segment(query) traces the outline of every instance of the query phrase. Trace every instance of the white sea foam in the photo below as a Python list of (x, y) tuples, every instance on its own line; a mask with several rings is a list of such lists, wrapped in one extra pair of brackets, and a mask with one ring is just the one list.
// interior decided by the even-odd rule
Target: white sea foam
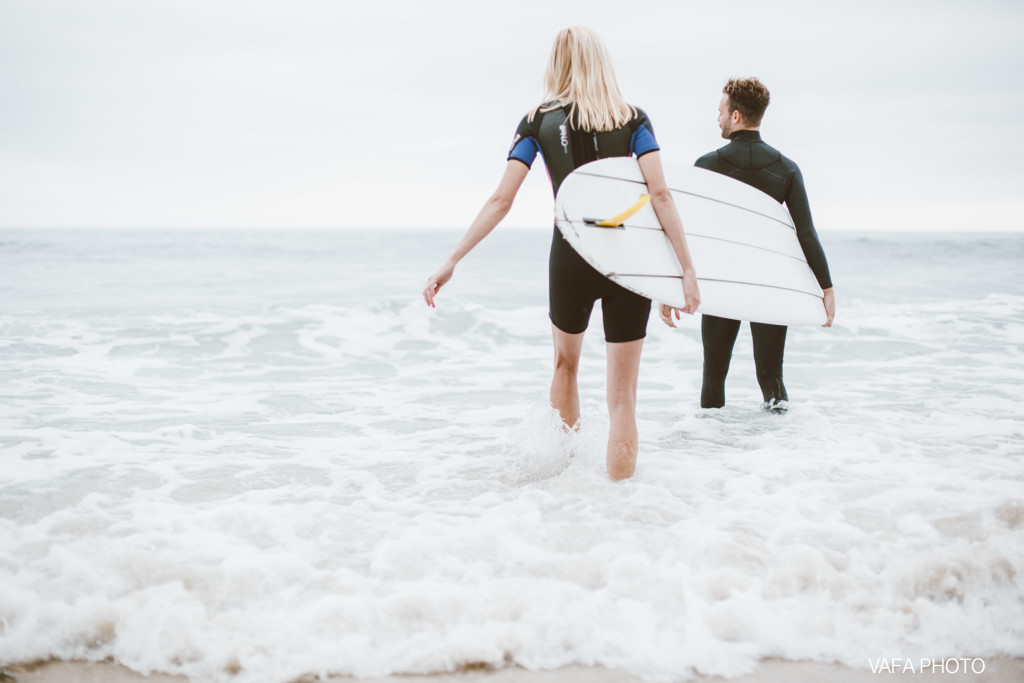
[(841, 662), (863, 668), (870, 658), (1024, 655), (1024, 285), (1016, 275), (1024, 245), (1020, 238), (833, 237), (827, 243), (840, 298), (836, 329), (791, 329), (785, 370), (793, 405), (785, 417), (760, 413), (748, 333), (739, 336), (724, 410), (699, 410), (701, 340), (696, 318), (674, 332), (652, 319), (639, 388), (640, 461), (635, 479), (613, 484), (604, 473), (604, 349), (597, 315), (585, 345), (580, 381), (583, 415), (578, 431), (565, 431), (546, 401), (552, 354), (545, 299), (545, 234), (496, 234), (463, 265), (432, 312), (417, 298), (422, 281), (455, 240), (455, 233), (165, 233), (0, 232), (0, 563), (0, 661), (110, 657), (139, 670), (180, 671), (202, 680), (285, 681), (307, 673), (381, 674), (451, 670), (470, 663), (548, 668), (574, 663), (598, 664), (660, 680), (679, 680), (692, 671), (728, 675), (746, 672), (764, 657)]

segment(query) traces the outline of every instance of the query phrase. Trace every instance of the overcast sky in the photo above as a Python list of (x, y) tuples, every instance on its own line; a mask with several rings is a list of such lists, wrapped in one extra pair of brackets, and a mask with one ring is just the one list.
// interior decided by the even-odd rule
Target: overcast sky
[[(722, 85), (729, 76), (759, 75), (773, 93), (761, 135), (802, 166), (818, 229), (1024, 229), (1024, 3), (1015, 0), (804, 2), (595, 2), (377, 1), (0, 0), (0, 226), (236, 226), (465, 227), (497, 183), (517, 121), (541, 99), (542, 70), (557, 29), (578, 23), (597, 29), (610, 48), (625, 97), (649, 113), (665, 160), (686, 164), (722, 144), (714, 119)], [(507, 222), (512, 226), (550, 227), (552, 204), (549, 181), (538, 159)]]

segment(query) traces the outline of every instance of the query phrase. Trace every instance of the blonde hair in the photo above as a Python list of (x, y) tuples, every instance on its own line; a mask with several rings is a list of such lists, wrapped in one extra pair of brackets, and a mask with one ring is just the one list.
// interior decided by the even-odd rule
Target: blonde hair
[(530, 122), (539, 111), (543, 113), (569, 104), (569, 120), (576, 129), (599, 132), (609, 131), (624, 125), (636, 114), (635, 109), (626, 103), (619, 89), (608, 51), (598, 35), (588, 27), (576, 26), (561, 30), (556, 36), (545, 74), (545, 104), (538, 105), (529, 115)]

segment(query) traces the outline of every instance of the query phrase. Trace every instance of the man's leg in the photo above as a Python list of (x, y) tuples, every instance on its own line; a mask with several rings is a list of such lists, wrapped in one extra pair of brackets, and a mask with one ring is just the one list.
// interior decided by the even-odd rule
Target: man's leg
[(788, 396), (783, 381), (783, 364), (786, 334), (788, 328), (784, 326), (759, 323), (751, 323), (755, 365), (758, 382), (762, 391), (766, 409), (776, 412), (784, 412), (785, 407), (776, 407), (779, 402), (788, 401)]
[(704, 358), (701, 408), (719, 408), (724, 406), (725, 402), (724, 386), (730, 363), (732, 352), (740, 326), (740, 321), (716, 317), (706, 314), (702, 316), (701, 328)]
[(607, 343), (607, 401), (610, 419), (610, 429), (606, 457), (608, 473), (613, 480), (621, 480), (630, 477), (635, 472), (638, 446), (638, 434), (635, 415), (636, 407), (637, 382), (642, 348), (644, 340), (642, 338), (634, 341), (618, 343)]
[(580, 404), (577, 381), (577, 375), (584, 333), (572, 334), (564, 332), (552, 324), (554, 351), (554, 372), (550, 392), (550, 404), (558, 411), (567, 428), (574, 428), (580, 416)]

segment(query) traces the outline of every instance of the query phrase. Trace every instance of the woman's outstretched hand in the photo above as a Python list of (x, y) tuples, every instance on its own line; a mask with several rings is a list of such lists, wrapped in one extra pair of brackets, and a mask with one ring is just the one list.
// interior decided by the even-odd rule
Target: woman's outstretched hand
[(450, 262), (446, 262), (441, 268), (428, 278), (427, 284), (423, 292), (424, 299), (427, 305), (431, 307), (436, 307), (434, 299), (441, 287), (447, 283), (452, 278), (454, 271), (454, 264)]

